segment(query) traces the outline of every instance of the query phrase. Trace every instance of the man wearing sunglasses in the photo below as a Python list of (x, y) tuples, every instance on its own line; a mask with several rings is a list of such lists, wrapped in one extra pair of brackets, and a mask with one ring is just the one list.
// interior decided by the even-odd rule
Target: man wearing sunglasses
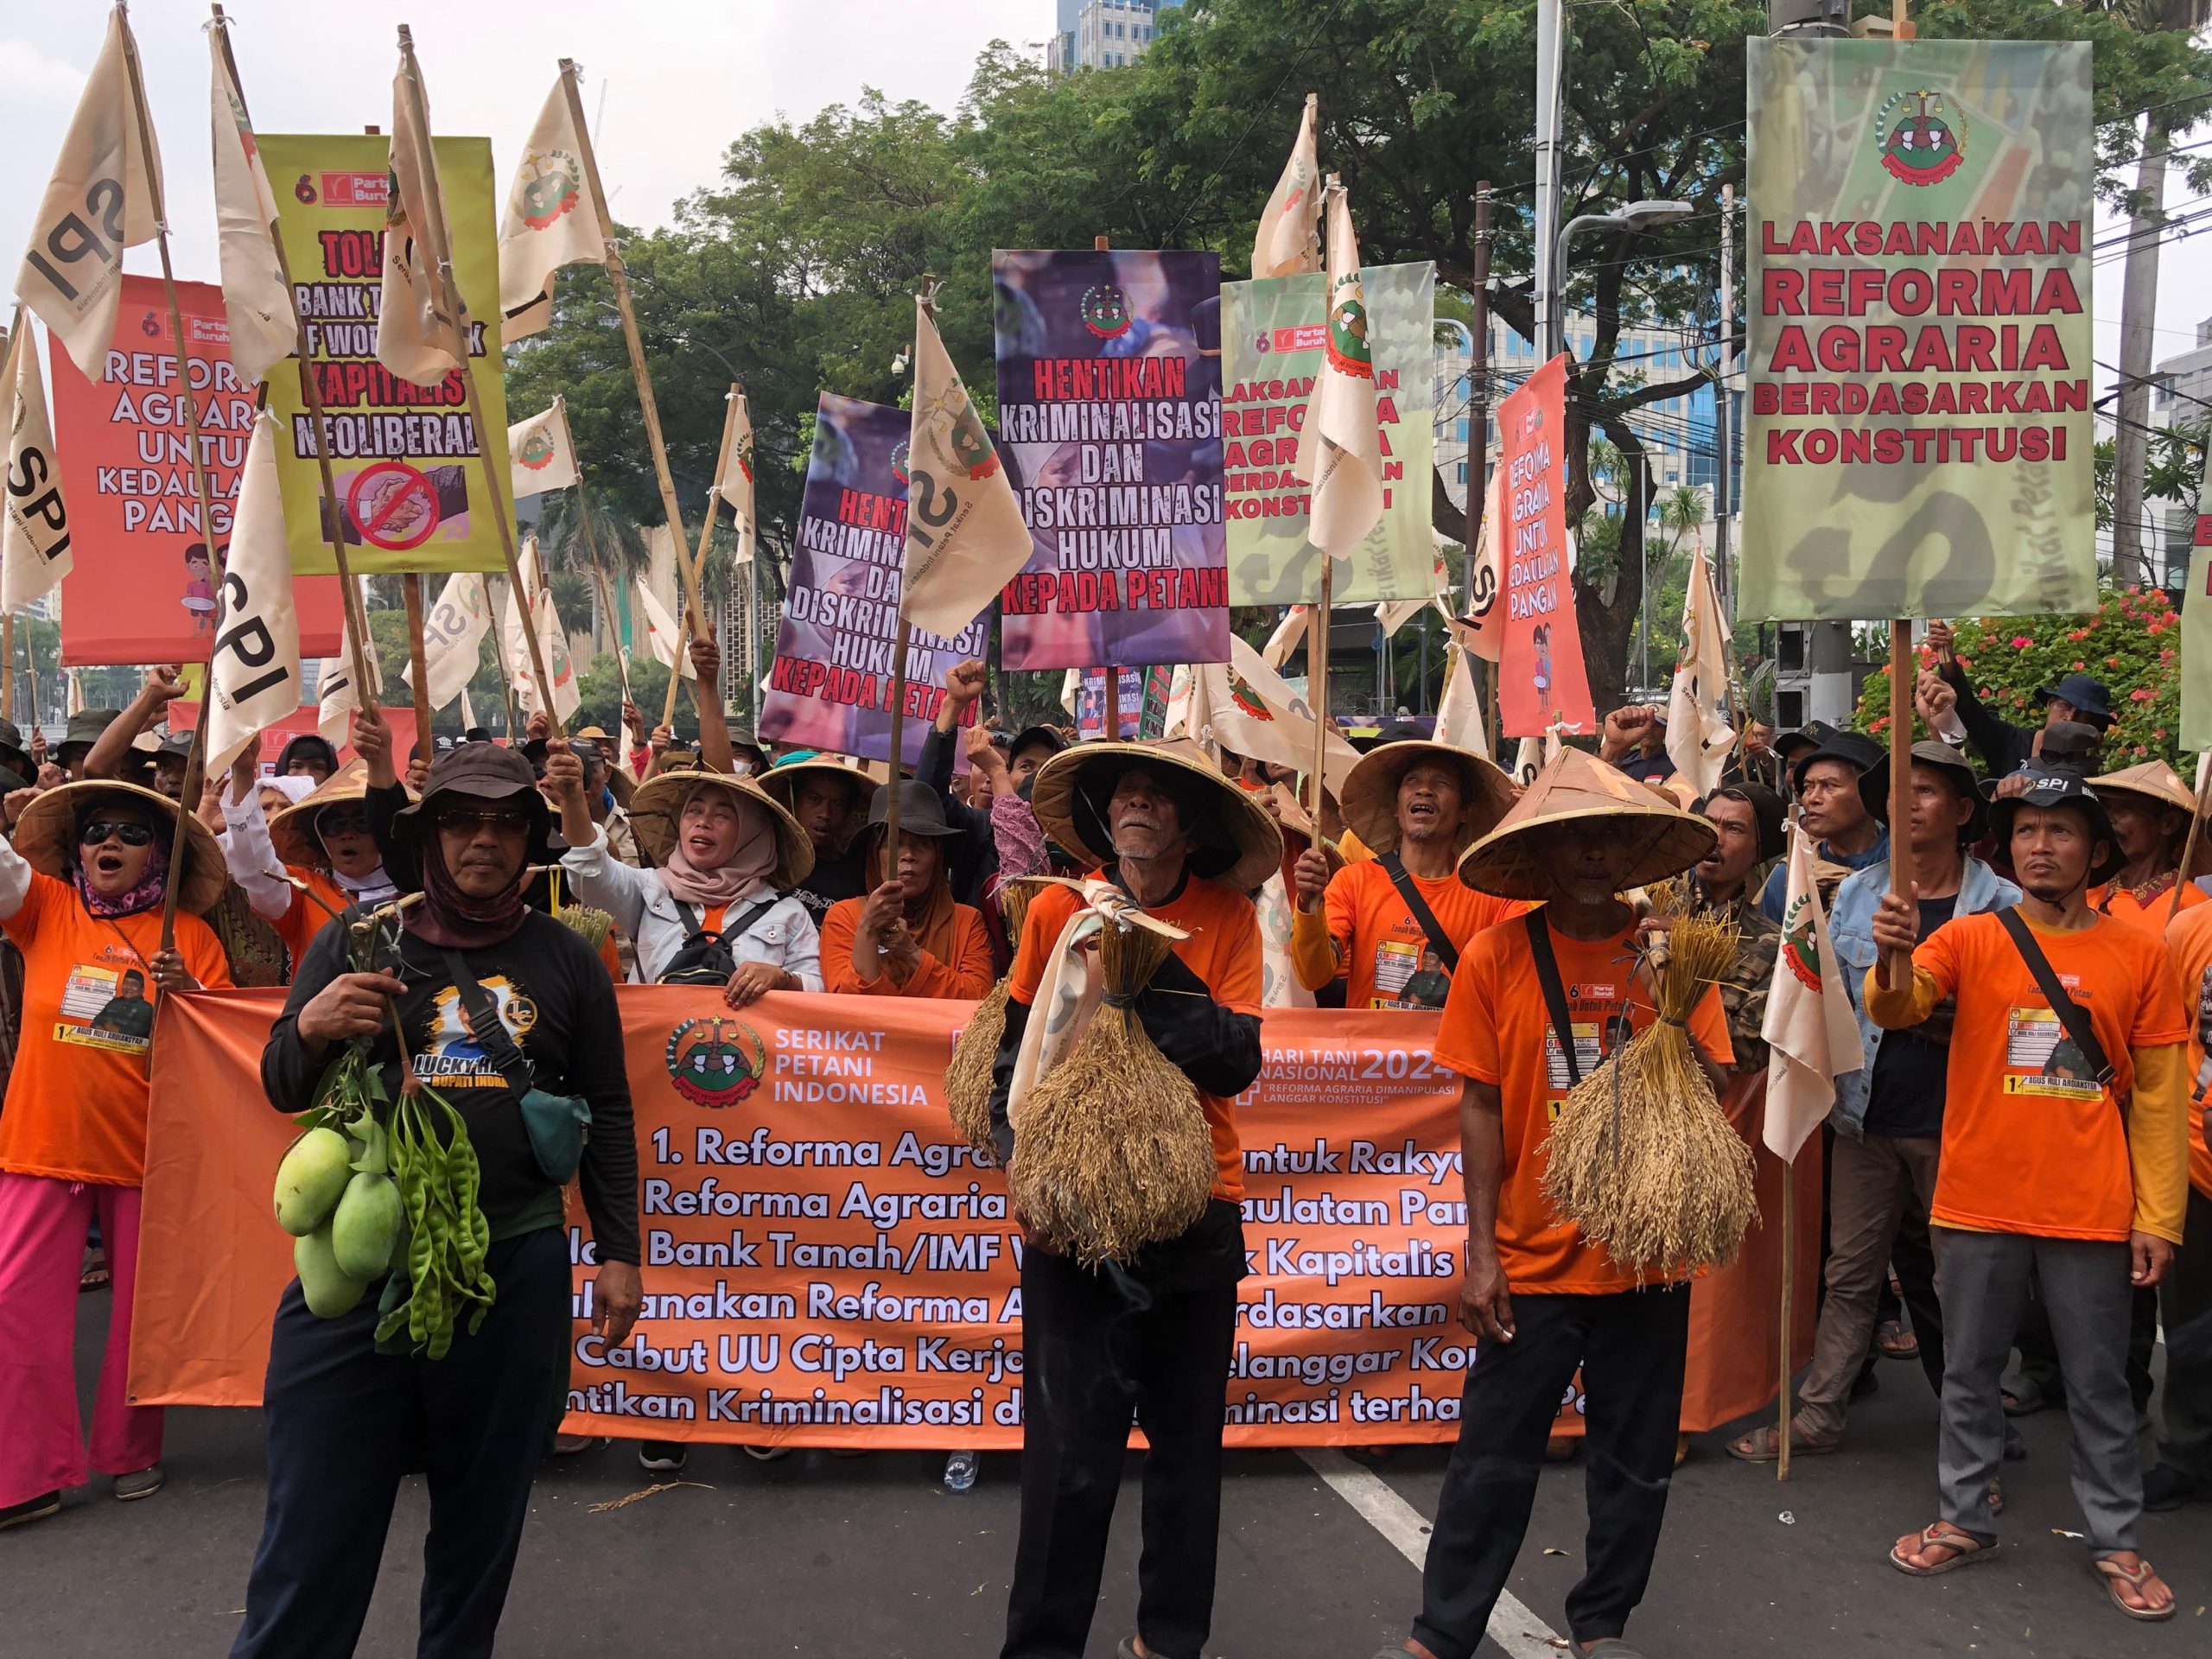
[[(351, 971), (346, 929), (325, 928), (308, 951), (263, 1059), (263, 1082), (272, 1107), (290, 1115), (310, 1104), (331, 1058), (357, 1040), (394, 1098), (404, 1085), (401, 1066), (459, 1111), (481, 1169), (480, 1199), (492, 1240), (485, 1264), (498, 1294), (480, 1329), (463, 1321), (441, 1359), (378, 1351), (378, 1284), (348, 1313), (326, 1320), (309, 1313), (296, 1284), (276, 1310), (264, 1398), (269, 1482), (266, 1516), (234, 1656), (351, 1654), (367, 1616), (402, 1471), (424, 1468), (432, 1497), (419, 1614), (422, 1653), (491, 1653), (529, 1505), (531, 1482), (565, 1399), (571, 1340), (616, 1348), (626, 1339), (640, 1307), (637, 1162), (620, 1019), (606, 970), (580, 935), (525, 902), (531, 870), (563, 850), (526, 761), (515, 751), (474, 743), (437, 758), (420, 799), (394, 814), (395, 851), (421, 873), (422, 897), (381, 939), (382, 972)], [(569, 1250), (562, 1185), (575, 1173), (593, 1239), (584, 1297), (593, 1330), (571, 1337)], [(581, 1157), (546, 1132), (544, 1109), (580, 1096), (591, 1113)]]

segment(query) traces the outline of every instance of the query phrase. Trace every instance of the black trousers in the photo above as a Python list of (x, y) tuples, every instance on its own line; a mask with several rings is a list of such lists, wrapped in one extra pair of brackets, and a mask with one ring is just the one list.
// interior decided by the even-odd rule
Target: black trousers
[(264, 1400), (269, 1493), (264, 1527), (249, 1580), (245, 1619), (232, 1650), (232, 1659), (324, 1659), (353, 1653), (370, 1605), (399, 1481), (408, 1470), (426, 1470), (430, 1503), (417, 1651), (423, 1659), (489, 1656), (510, 1582), (553, 1399), (553, 1368), (565, 1365), (570, 1280), (566, 1235), (556, 1227), (494, 1243), (486, 1263), (497, 1286), (497, 1300), (475, 1337), (462, 1324), (446, 1357), (435, 1362), (376, 1353), (372, 1305), (328, 1321), (308, 1313), (296, 1281), (286, 1290), (276, 1316)]
[[(2023, 1380), (2033, 1383), (2050, 1400), (2063, 1403), (2066, 1393), (2057, 1350), (2038, 1279), (2031, 1278), (2028, 1300), (2015, 1338)], [(2125, 1368), (2133, 1407), (2139, 1417), (2145, 1412), (2153, 1391), (2151, 1363), (2157, 1343), (2158, 1295), (2155, 1287), (2133, 1292)]]
[(1516, 1294), (1511, 1302), (1517, 1331), (1512, 1343), (1484, 1343), (1467, 1372), (1459, 1437), (1447, 1467), (1424, 1571), (1423, 1608), (1411, 1634), (1440, 1659), (1471, 1659), (1512, 1569), (1527, 1528), (1552, 1423), (1579, 1362), (1586, 1397), (1586, 1569), (1565, 1601), (1570, 1634), (1580, 1643), (1620, 1637), (1646, 1588), (1663, 1521), (1679, 1422), (1688, 1326), (1689, 1287), (1675, 1284), (1605, 1295)]
[(1147, 1648), (1164, 1659), (1198, 1659), (1210, 1630), (1216, 1576), (1224, 1405), (1243, 1252), (1237, 1206), (1217, 1199), (1196, 1229), (1127, 1270), (1086, 1271), (1067, 1258), (1029, 1247), (1022, 1264), (1025, 1408), (1020, 1523), (1002, 1659), (1081, 1659), (1099, 1593), (1104, 1556), (1133, 1416), (1150, 1444), (1144, 1465), (1137, 1630)]

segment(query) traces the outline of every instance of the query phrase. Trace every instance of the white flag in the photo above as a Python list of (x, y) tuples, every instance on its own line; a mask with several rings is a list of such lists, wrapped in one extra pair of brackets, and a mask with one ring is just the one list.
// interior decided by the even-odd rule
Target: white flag
[(11, 613), (54, 588), (73, 567), (69, 522), (56, 461), (37, 348), (28, 318), (19, 308), (8, 345), (4, 376), (0, 378), (0, 406), (8, 409), (5, 490), (0, 493), (0, 609)]
[[(348, 714), (361, 706), (361, 699), (352, 674), (352, 607), (346, 607), (339, 656), (321, 660), (318, 676), (318, 731), (334, 747), (344, 746), (349, 736)], [(380, 698), (382, 688), (381, 668), (372, 645), (364, 647), (365, 664), (372, 678), (371, 698)], [(365, 609), (365, 588), (357, 601)]]
[(477, 728), (477, 723), (465, 683), (460, 693), (461, 703), (461, 715), (464, 734)]
[(1467, 625), (1461, 641), (1479, 658), (1493, 663), (1500, 660), (1506, 613), (1501, 602), (1503, 585), (1499, 550), (1504, 538), (1498, 522), (1503, 510), (1502, 469), (1492, 468), (1484, 494), (1482, 522), (1473, 547), (1468, 550), (1466, 562), (1467, 596), (1461, 614)]
[[(564, 630), (560, 622), (550, 590), (540, 588), (535, 595), (532, 609), (540, 647), (552, 685), (553, 710), (557, 719), (565, 724), (582, 702)], [(519, 665), (531, 663), (529, 642), (512, 589), (506, 596), (503, 627), (509, 653)], [(525, 666), (518, 674), (514, 685), (518, 701), (525, 710), (535, 713), (542, 707), (536, 675)]]
[[(466, 687), (480, 667), (481, 642), (491, 624), (491, 607), (483, 575), (477, 572), (457, 572), (448, 577), (423, 620), (428, 702), (432, 709), (444, 709), (457, 696), (465, 696)], [(402, 680), (412, 685), (412, 663), (402, 670)], [(474, 723), (464, 714), (464, 725)]]
[(921, 631), (950, 639), (962, 632), (992, 603), (1031, 557), (1032, 540), (1006, 473), (944, 348), (931, 315), (917, 301), (915, 389), (908, 448), (909, 502), (899, 615)]
[(122, 4), (111, 10), (106, 37), (73, 118), (48, 185), (33, 218), (31, 238), (16, 283), (16, 295), (45, 323), (88, 379), (99, 382), (118, 316), (124, 251), (156, 237), (162, 177), (158, 145), (142, 141), (142, 116), (131, 94), (126, 54), (137, 54)]
[(1492, 753), (1470, 655), (1456, 644), (1447, 642), (1445, 648), (1449, 664), (1445, 687), (1437, 706), (1434, 736), (1437, 741), (1474, 751), (1488, 756)]
[(405, 59), (394, 79), (392, 125), (388, 153), (391, 183), (386, 206), (376, 352), (378, 361), (394, 374), (417, 385), (433, 386), (460, 365), (453, 352), (454, 322), (443, 308), (442, 284), (438, 281), (425, 228), (441, 200), (435, 156), (427, 127), (427, 90), (420, 91), (423, 118), (416, 118), (416, 100), (410, 92)]
[(674, 667), (682, 677), (696, 678), (683, 635), (667, 609), (656, 598), (642, 574), (637, 579), (639, 616), (646, 627), (646, 643), (653, 657), (665, 666)]
[(1287, 608), (1262, 650), (1260, 658), (1268, 667), (1279, 670), (1300, 641), (1306, 638), (1310, 631), (1310, 608), (1303, 605), (1296, 605)]
[(550, 408), (507, 429), (513, 495), (518, 500), (548, 491), (569, 487), (580, 482), (573, 442), (566, 418), (564, 399), (557, 395)]
[(219, 263), (232, 366), (245, 381), (256, 384), (296, 349), (298, 321), (271, 231), (279, 215), (243, 99), (231, 74), (220, 35), (210, 30), (213, 64), (212, 127), (214, 191), (219, 234)]
[(268, 727), (297, 711), (302, 688), (297, 617), (276, 451), (282, 434), (276, 416), (264, 410), (256, 416), (238, 486), (234, 523), (222, 581), (210, 673), (213, 702), (207, 712), (207, 770), (219, 774)]
[(1433, 606), (1448, 626), (1454, 620), (1446, 597), (1448, 588), (1448, 571), (1440, 550), (1436, 556), (1433, 571), (1433, 590), (1430, 597), (1377, 601), (1373, 610), (1382, 635), (1389, 638), (1427, 608)]
[(733, 416), (727, 424), (728, 441), (720, 458), (712, 493), (732, 508), (739, 533), (739, 543), (732, 559), (733, 565), (749, 564), (754, 554), (753, 519), (754, 510), (753, 440), (747, 400), (741, 393), (727, 393)]
[(499, 261), (504, 340), (511, 342), (546, 327), (550, 321), (553, 272), (569, 263), (605, 263), (607, 248), (601, 217), (591, 194), (563, 76), (554, 86), (526, 143), (503, 214), (499, 238)]
[(1694, 550), (1685, 600), (1682, 645), (1675, 666), (1668, 708), (1665, 747), (1676, 768), (1676, 777), (1693, 791), (1693, 798), (1702, 797), (1718, 786), (1735, 735), (1722, 711), (1728, 681), (1726, 657), (1731, 634), (1714, 590), (1711, 572), (1701, 543)]
[(1519, 741), (1511, 770), (1512, 781), (1524, 788), (1530, 785), (1540, 772), (1545, 762), (1544, 741), (1532, 736), (1525, 736)]
[(1787, 885), (1782, 937), (1761, 1033), (1770, 1048), (1763, 1137), (1765, 1146), (1783, 1161), (1793, 1161), (1802, 1144), (1825, 1120), (1835, 1100), (1834, 1079), (1866, 1064), (1859, 1028), (1841, 976), (1849, 970), (1835, 955), (1814, 876), (1811, 842), (1794, 823), (1790, 828)]
[(1293, 276), (1320, 270), (1320, 250), (1317, 232), (1320, 197), (1316, 143), (1317, 94), (1307, 94), (1299, 130), (1285, 168), (1261, 216), (1255, 236), (1251, 269), (1253, 278)]
[[(1314, 760), (1316, 725), (1307, 703), (1240, 638), (1231, 634), (1230, 663), (1193, 664), (1195, 677), (1204, 683), (1194, 688), (1191, 736), (1195, 741), (1302, 772), (1310, 771)], [(1359, 755), (1344, 739), (1332, 732), (1328, 738), (1324, 774), (1327, 789), (1338, 795)], [(1205, 729), (1199, 729), (1198, 699), (1204, 698)]]
[(1326, 196), (1329, 297), (1323, 363), (1297, 454), (1295, 474), (1311, 485), (1310, 542), (1335, 558), (1347, 558), (1380, 520), (1384, 504), (1376, 398), (1357, 243), (1352, 230), (1346, 193), (1332, 178)]

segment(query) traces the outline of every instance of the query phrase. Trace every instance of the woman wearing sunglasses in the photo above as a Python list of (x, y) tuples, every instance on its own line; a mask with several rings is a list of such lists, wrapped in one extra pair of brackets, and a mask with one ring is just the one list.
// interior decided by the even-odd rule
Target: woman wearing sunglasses
[(289, 950), (295, 971), (325, 922), (354, 903), (377, 905), (397, 893), (370, 829), (365, 804), (366, 781), (359, 766), (340, 772), (271, 817), (266, 816), (257, 787), (251, 746), (232, 772), (232, 786), (224, 802), (225, 855), (230, 875), (247, 894), (255, 911), (271, 923)]
[[(188, 816), (182, 869), (169, 866), (179, 807), (153, 791), (120, 782), (86, 781), (47, 791), (22, 812), (13, 845), (0, 840), (0, 927), (24, 955), (25, 984), (21, 1042), (0, 1119), (0, 1529), (55, 1513), (61, 1491), (90, 1478), (79, 1421), (73, 1357), (75, 1296), (85, 1238), (96, 1215), (114, 1272), (109, 1337), (95, 1398), (89, 1468), (113, 1477), (116, 1498), (146, 1498), (161, 1488), (162, 1410), (128, 1406), (125, 1395), (144, 1159), (153, 1000), (164, 992), (231, 984), (222, 947), (200, 917), (220, 894), (226, 878), (213, 835)], [(181, 883), (173, 947), (161, 947), (163, 899), (172, 880)]]

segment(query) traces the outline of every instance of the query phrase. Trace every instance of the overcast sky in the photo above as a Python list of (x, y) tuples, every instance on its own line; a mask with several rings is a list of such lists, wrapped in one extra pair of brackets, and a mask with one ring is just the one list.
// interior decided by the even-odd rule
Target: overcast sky
[[(388, 123), (397, 22), (412, 22), (438, 130), (491, 137), (501, 190), (564, 53), (580, 59), (604, 178), (620, 219), (651, 227), (666, 223), (678, 198), (715, 180), (723, 148), (745, 128), (782, 113), (803, 120), (830, 103), (855, 100), (866, 86), (949, 110), (960, 98), (976, 56), (992, 38), (1039, 43), (1051, 31), (1054, 0), (963, 0), (925, 10), (889, 0), (549, 0), (392, 4), (387, 0), (242, 0), (229, 9), (244, 90), (263, 131), (346, 131)], [(84, 77), (99, 48), (107, 7), (98, 0), (7, 0), (0, 22), (0, 149), (10, 165), (0, 188), (0, 257), (11, 274)], [(132, 10), (164, 156), (178, 274), (212, 281), (215, 264), (208, 141), (208, 69), (201, 0), (144, 0)], [(2164, 248), (2155, 355), (2160, 359), (2193, 347), (2198, 321), (2212, 315), (2212, 232)], [(2115, 262), (2095, 271), (2096, 358), (2116, 364), (2121, 267)], [(131, 251), (129, 269), (157, 270), (151, 245)], [(2176, 179), (2169, 205), (2180, 209), (2190, 192)], [(2101, 393), (2113, 376), (2097, 371)]]

